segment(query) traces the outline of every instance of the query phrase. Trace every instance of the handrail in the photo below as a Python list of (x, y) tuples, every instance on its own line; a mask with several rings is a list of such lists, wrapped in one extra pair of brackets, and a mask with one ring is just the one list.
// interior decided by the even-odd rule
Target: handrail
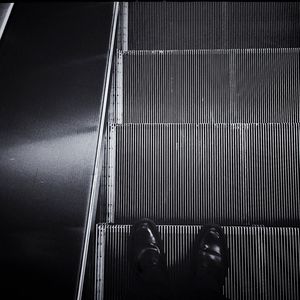
[(3, 19), (2, 24), (0, 24), (0, 41), (1, 39), (3, 34), (7, 23), (13, 7), (14, 3), (9, 3), (6, 11), (5, 15)]
[(100, 110), (100, 117), (97, 142), (95, 159), (93, 175), (90, 195), (89, 202), (87, 221), (85, 227), (83, 250), (82, 250), (80, 266), (80, 272), (77, 290), (76, 299), (81, 300), (82, 298), (85, 275), (89, 247), (92, 227), (95, 223), (95, 217), (97, 206), (99, 191), (100, 184), (101, 166), (101, 150), (103, 142), (104, 129), (105, 121), (108, 99), (108, 94), (110, 83), (115, 41), (116, 36), (117, 24), (119, 12), (119, 2), (114, 2), (112, 21), (110, 34), (109, 45), (109, 50), (108, 57), (106, 62), (106, 66), (101, 99)]

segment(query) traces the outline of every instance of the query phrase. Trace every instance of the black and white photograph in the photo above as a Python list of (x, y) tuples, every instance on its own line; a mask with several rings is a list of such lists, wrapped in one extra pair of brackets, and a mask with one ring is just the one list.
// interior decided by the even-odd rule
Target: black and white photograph
[(0, 2), (0, 296), (1, 300), (281, 300), (300, 300), (300, 2), (152, 2)]

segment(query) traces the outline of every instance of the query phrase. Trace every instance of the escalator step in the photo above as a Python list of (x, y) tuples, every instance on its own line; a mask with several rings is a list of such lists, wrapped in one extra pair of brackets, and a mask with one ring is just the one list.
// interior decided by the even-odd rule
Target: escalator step
[[(299, 228), (275, 228), (253, 227), (225, 227), (224, 230), (227, 236), (230, 258), (230, 266), (223, 293), (232, 300), (286, 300), (298, 300), (300, 296), (299, 286), (300, 272), (300, 256), (299, 247), (300, 239)], [(101, 295), (104, 291), (104, 300), (111, 300), (127, 299), (127, 293), (135, 288), (134, 278), (128, 262), (128, 237), (130, 233), (130, 226), (122, 225), (99, 225), (98, 230), (97, 273), (97, 300), (102, 300)], [(191, 251), (194, 240), (201, 226), (158, 226), (163, 242), (172, 284), (172, 289), (178, 293), (188, 287)]]
[(123, 52), (123, 123), (267, 123), (300, 122), (300, 112), (299, 99), (300, 95), (299, 82), (299, 49), (253, 49), (251, 50), (209, 50), (187, 51), (135, 51)]
[(248, 48), (276, 48), (299, 47), (300, 19), (299, 3), (277, 2), (193, 2), (186, 3), (168, 2), (144, 3), (140, 2), (129, 2), (128, 11), (128, 49), (146, 50), (151, 49), (213, 49)]
[(300, 124), (170, 124), (128, 124), (116, 126), (116, 158), (115, 181), (109, 188), (114, 196), (111, 202), (115, 205), (114, 222), (121, 224), (129, 224), (143, 217), (153, 218), (158, 224), (197, 224), (218, 223), (224, 225), (256, 224), (280, 226), (289, 226), (298, 225), (300, 220), (300, 150)]

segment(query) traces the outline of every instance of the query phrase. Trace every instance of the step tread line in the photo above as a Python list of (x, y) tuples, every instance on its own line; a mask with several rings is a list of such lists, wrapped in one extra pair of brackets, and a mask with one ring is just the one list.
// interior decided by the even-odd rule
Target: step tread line
[[(300, 253), (297, 248), (300, 242), (299, 228), (234, 227), (223, 227), (226, 234), (230, 258), (230, 266), (228, 276), (225, 282), (224, 293), (232, 300), (246, 299), (251, 300), (299, 300), (298, 282), (300, 275)], [(127, 292), (134, 289), (135, 282), (132, 271), (128, 263), (128, 242), (131, 226), (127, 225), (107, 225), (99, 224), (98, 230), (105, 230), (106, 234), (104, 285), (105, 300), (117, 299), (126, 299)], [(158, 229), (161, 235), (167, 263), (169, 267), (171, 282), (176, 286), (182, 288), (182, 281), (189, 276), (191, 252), (195, 238), (201, 226), (159, 226)]]
[(197, 126), (176, 125), (170, 126), (163, 125), (134, 125), (117, 126), (116, 135), (117, 145), (116, 150), (115, 219), (116, 223), (131, 223), (142, 217), (154, 218), (158, 223), (185, 224), (217, 222), (226, 225), (255, 224), (274, 225), (297, 225), (300, 220), (300, 204), (298, 200), (300, 196), (300, 126), (295, 124), (267, 126), (217, 126), (213, 125)]

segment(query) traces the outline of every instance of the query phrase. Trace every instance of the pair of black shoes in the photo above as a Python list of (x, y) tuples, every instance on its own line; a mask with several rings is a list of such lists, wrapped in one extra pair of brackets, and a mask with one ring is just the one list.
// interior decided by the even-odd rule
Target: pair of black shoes
[[(140, 289), (136, 298), (141, 299), (165, 299), (176, 298), (171, 294), (166, 263), (165, 256), (163, 252), (162, 241), (156, 226), (154, 222), (148, 219), (143, 219), (134, 225), (130, 237), (130, 260), (137, 279), (137, 290)], [(225, 282), (229, 263), (226, 239), (223, 230), (217, 226), (205, 226), (200, 231), (195, 242), (192, 258), (192, 282), (189, 295), (184, 299), (204, 299), (208, 297), (211, 299), (226, 299), (222, 294), (222, 288)]]

